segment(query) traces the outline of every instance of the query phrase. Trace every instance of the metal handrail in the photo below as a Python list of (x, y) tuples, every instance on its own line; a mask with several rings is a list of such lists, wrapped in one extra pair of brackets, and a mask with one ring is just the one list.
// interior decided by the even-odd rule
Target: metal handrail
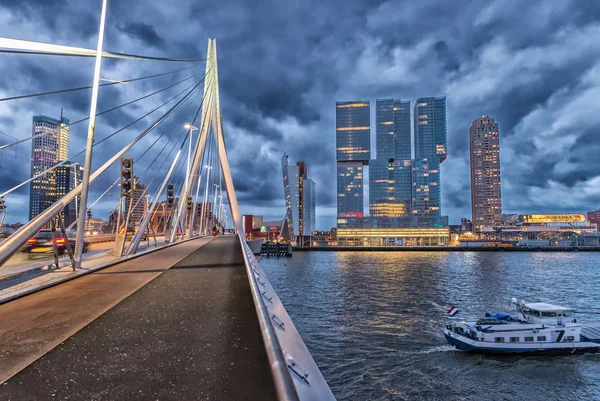
[(270, 321), (269, 314), (267, 310), (262, 297), (245, 248), (249, 248), (244, 237), (244, 233), (238, 233), (238, 237), (242, 248), (242, 252), (254, 303), (267, 355), (270, 365), (277, 394), (280, 401), (300, 401), (292, 381), (284, 354), (280, 344), (278, 338)]

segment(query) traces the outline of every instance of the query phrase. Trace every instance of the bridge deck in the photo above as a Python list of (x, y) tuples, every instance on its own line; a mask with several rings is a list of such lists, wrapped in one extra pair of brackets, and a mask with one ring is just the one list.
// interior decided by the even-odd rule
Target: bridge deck
[[(21, 400), (40, 399), (100, 399), (121, 400), (144, 399), (270, 400), (276, 398), (273, 384), (237, 237), (222, 237), (208, 243), (147, 284), (10, 379), (0, 389), (3, 399)], [(146, 269), (153, 270), (152, 259), (143, 258)], [(107, 268), (100, 274), (112, 274)]]

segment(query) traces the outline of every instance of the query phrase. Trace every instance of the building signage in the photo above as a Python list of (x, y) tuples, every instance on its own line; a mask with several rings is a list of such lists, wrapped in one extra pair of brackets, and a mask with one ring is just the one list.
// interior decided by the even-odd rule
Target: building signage
[(268, 231), (266, 226), (261, 226), (260, 228), (260, 232), (266, 232)]
[(344, 213), (339, 213), (339, 217), (351, 218), (362, 217), (363, 217), (363, 213), (361, 212), (348, 212)]
[(518, 221), (522, 223), (582, 223), (586, 221), (586, 216), (583, 214), (530, 214), (526, 215), (518, 215)]

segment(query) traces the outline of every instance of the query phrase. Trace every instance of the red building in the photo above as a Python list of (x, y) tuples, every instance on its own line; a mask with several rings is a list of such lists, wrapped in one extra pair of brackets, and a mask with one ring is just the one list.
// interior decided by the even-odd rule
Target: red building
[[(287, 224), (287, 220), (264, 221), (263, 216), (251, 215), (243, 215), (243, 227), (245, 236), (247, 240), (257, 239), (262, 238), (268, 241), (276, 242), (281, 241), (290, 241), (286, 233), (288, 233)], [(284, 234), (282, 238), (281, 234), (282, 225)]]
[(600, 224), (600, 208), (599, 210), (588, 212), (587, 215), (588, 222), (594, 224)]

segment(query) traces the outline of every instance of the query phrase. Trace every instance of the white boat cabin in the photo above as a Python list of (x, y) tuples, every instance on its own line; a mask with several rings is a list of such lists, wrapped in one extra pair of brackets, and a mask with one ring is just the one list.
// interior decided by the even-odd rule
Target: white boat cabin
[(544, 303), (515, 303), (519, 314), (519, 319), (525, 322), (532, 323), (561, 326), (567, 323), (575, 323), (578, 321), (573, 316), (573, 310), (565, 307)]

